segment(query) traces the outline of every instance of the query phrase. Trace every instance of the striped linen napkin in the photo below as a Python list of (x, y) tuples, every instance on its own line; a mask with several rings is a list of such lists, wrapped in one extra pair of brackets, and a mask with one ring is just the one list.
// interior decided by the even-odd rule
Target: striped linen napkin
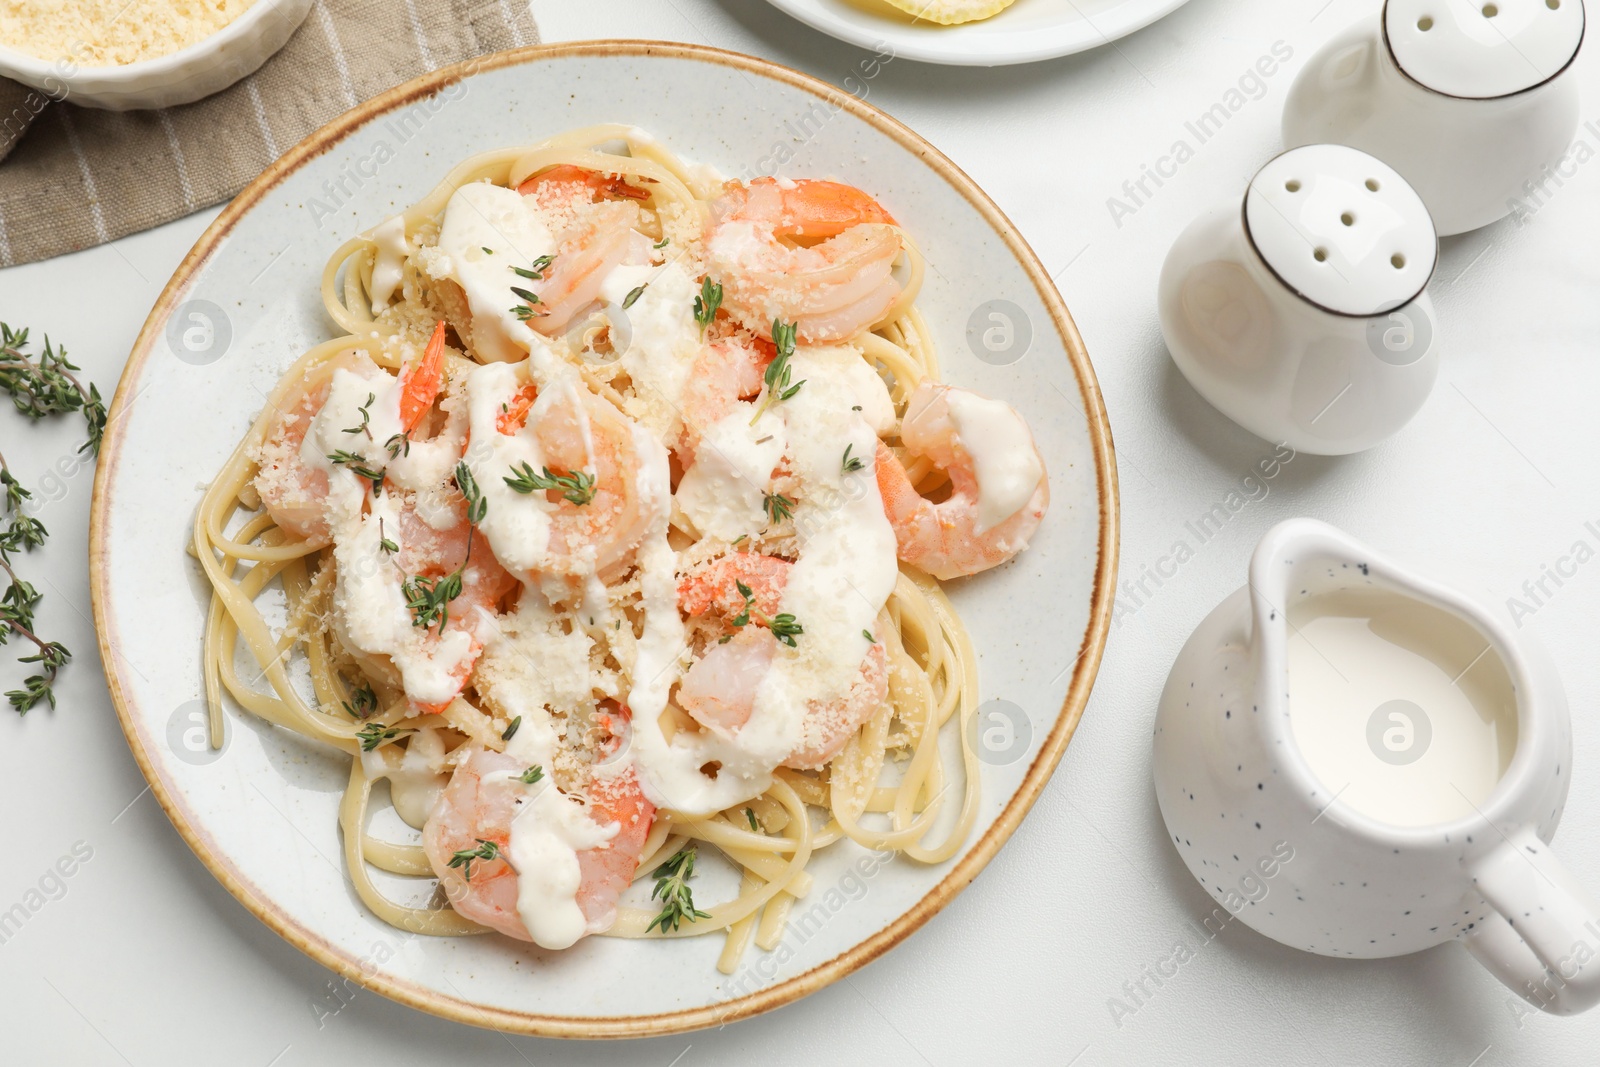
[(56, 101), (0, 78), (0, 267), (43, 259), (136, 233), (230, 198), (283, 152), (330, 119), (385, 90), (429, 70), (497, 50), (538, 43), (538, 32), (526, 0), (320, 0), (284, 48), (253, 74), (225, 91), (188, 105), (156, 111), (109, 112)]

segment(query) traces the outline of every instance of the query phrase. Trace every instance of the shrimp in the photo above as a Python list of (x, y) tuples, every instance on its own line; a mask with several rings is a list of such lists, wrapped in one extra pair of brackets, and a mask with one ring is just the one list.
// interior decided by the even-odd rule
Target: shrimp
[(749, 607), (760, 617), (769, 618), (777, 613), (792, 564), (784, 559), (747, 552), (738, 552), (718, 559), (682, 579), (678, 587), (679, 606), (689, 616), (702, 616), (714, 610), (725, 619), (733, 619), (746, 610), (747, 602), (737, 587), (741, 583), (753, 592)]
[(529, 286), (539, 299), (527, 324), (549, 337), (563, 330), (578, 312), (598, 298), (603, 280), (615, 267), (640, 255), (640, 242), (647, 251), (650, 242), (634, 229), (639, 220), (638, 205), (630, 201), (602, 201), (587, 208), (559, 235), (552, 261), (543, 271), (544, 277)]
[(737, 402), (757, 396), (763, 387), (763, 373), (776, 354), (770, 342), (746, 336), (744, 340), (732, 338), (703, 346), (694, 358), (679, 404), (682, 417), (682, 428), (673, 447), (684, 469), (693, 465), (697, 448), (704, 431), (733, 411)]
[(523, 196), (539, 194), (545, 187), (556, 186), (567, 199), (585, 195), (592, 203), (605, 199), (618, 199), (647, 200), (650, 195), (648, 191), (629, 184), (616, 174), (607, 174), (567, 164), (560, 164), (548, 168), (526, 179), (516, 189)]
[[(724, 557), (682, 580), (679, 585), (679, 606), (692, 617), (714, 612), (731, 621), (744, 613), (749, 621), (729, 640), (714, 644), (689, 668), (679, 686), (678, 704), (705, 728), (734, 733), (749, 720), (759, 687), (776, 654), (777, 640), (761, 626), (777, 612), (792, 564), (785, 560), (744, 552)], [(856, 730), (879, 710), (888, 693), (887, 655), (882, 642), (876, 642), (866, 651), (860, 673), (840, 700), (814, 700), (808, 704), (800, 739), (783, 761), (783, 766), (809, 770), (820, 769), (842, 749)], [(739, 588), (740, 584), (751, 591), (748, 599)]]
[[(330, 392), (333, 373), (328, 373), (316, 387), (302, 393), (288, 406), (280, 409), (278, 418), (253, 456), (259, 466), (253, 483), (263, 504), (280, 528), (309, 541), (327, 542), (332, 536), (325, 505), (330, 490), (326, 471), (306, 464), (300, 455), (313, 421), (324, 405)], [(344, 369), (367, 376), (376, 372), (376, 366), (364, 352), (344, 352), (333, 359), (331, 371)]]
[[(395, 579), (402, 582), (403, 596), (407, 580), (417, 589), (417, 578), (434, 584), (460, 571), (461, 592), (446, 603), (440, 622), (429, 626), (426, 640), (436, 642), (446, 628), (464, 629), (470, 636), (470, 653), (454, 665), (451, 675), (457, 693), (464, 685), (483, 648), (486, 627), (497, 612), (498, 603), (520, 584), (495, 558), (486, 538), (475, 537), (463, 500), (451, 507), (457, 523), (443, 530), (435, 529), (436, 515), (425, 522), (408, 499), (399, 511), (398, 550), (392, 557), (396, 566)], [(419, 711), (438, 713), (451, 702), (446, 700), (433, 703), (414, 702)]]
[(855, 336), (879, 322), (901, 295), (902, 288), (891, 272), (902, 251), (902, 240), (892, 216), (867, 194), (851, 186), (827, 181), (782, 181), (762, 177), (746, 185), (730, 182), (713, 208), (706, 240), (708, 274), (724, 286), (723, 306), (742, 324), (765, 335), (775, 319), (794, 323), (799, 341), (811, 343), (835, 341)]
[(444, 351), (446, 339), (446, 321), (438, 321), (419, 363), (406, 369), (401, 376), (400, 416), (403, 430), (408, 435), (413, 432), (431, 409), (441, 389)]
[[(423, 828), (423, 846), (452, 907), (462, 916), (522, 941), (535, 940), (519, 913), (519, 872), (508, 860), (514, 823), (538, 790), (558, 788), (552, 780), (528, 787), (518, 779), (528, 769), (523, 761), (508, 754), (475, 747), (459, 763)], [(601, 845), (577, 851), (578, 878), (573, 895), (588, 934), (607, 930), (614, 920), (618, 898), (632, 881), (656, 811), (643, 795), (632, 767), (612, 776), (591, 775), (580, 794), (597, 829), (614, 823), (617, 831)], [(468, 865), (456, 856), (477, 852)], [(552, 872), (540, 870), (538, 878), (551, 880)], [(531, 813), (549, 816), (548, 808)]]
[(1018, 436), (1011, 443), (1021, 454), (1010, 458), (1017, 469), (1037, 472), (1037, 483), (1023, 504), (996, 524), (986, 526), (981, 522), (979, 481), (973, 456), (961, 439), (951, 408), (952, 396), (970, 397), (985, 405), (995, 405), (963, 390), (925, 381), (911, 394), (899, 436), (911, 456), (925, 456), (950, 478), (951, 490), (948, 498), (937, 504), (918, 493), (895, 454), (880, 441), (877, 451), (876, 476), (885, 511), (896, 536), (899, 558), (941, 580), (975, 574), (1006, 562), (1023, 550), (1042, 520), (1049, 503), (1048, 480), (1043, 461), (1019, 415), (1005, 406), (1014, 422), (1000, 424)]
[(533, 433), (545, 462), (555, 474), (569, 476), (580, 473), (588, 477), (588, 499), (581, 505), (560, 489), (545, 491), (551, 519), (547, 569), (561, 574), (583, 574), (592, 569), (603, 576), (625, 562), (642, 539), (654, 515), (654, 504), (646, 500), (641, 490), (645, 463), (632, 423), (607, 400), (576, 386), (544, 389), (527, 414), (527, 432)]
[(305, 540), (326, 543), (332, 536), (325, 508), (329, 487), (327, 473), (304, 463), (301, 458), (301, 449), (316, 413), (321, 409), (330, 389), (325, 381), (319, 388), (302, 394), (290, 407), (283, 411), (256, 453), (259, 469), (253, 484), (263, 505), (280, 528)]
[[(359, 510), (342, 518), (335, 537), (328, 471), (308, 466), (301, 456), (306, 437), (328, 398), (332, 377), (304, 395), (282, 415), (260, 451), (256, 485), (264, 505), (284, 529), (325, 542), (333, 539), (337, 581), (330, 623), (340, 645), (367, 673), (413, 695), (413, 706), (428, 712), (440, 710), (461, 690), (482, 647), (479, 629), (517, 582), (495, 559), (486, 539), (475, 541), (464, 496), (442, 484), (406, 483), (416, 472), (380, 474), (370, 496), (362, 492)], [(421, 358), (390, 379), (363, 355), (341, 355), (332, 369), (353, 372), (370, 382), (372, 391), (395, 390), (400, 426), (407, 441), (404, 456), (430, 451), (444, 469), (460, 457), (461, 440), (447, 431), (427, 441), (420, 439), (443, 385), (445, 323), (438, 323)], [(438, 588), (455, 591), (423, 627), (390, 627), (378, 621), (397, 598), (419, 619), (414, 601), (430, 601)], [(428, 700), (415, 699), (416, 686), (406, 686), (408, 668), (426, 671), (441, 652), (449, 657), (448, 692), (440, 700), (442, 686), (433, 682)], [(453, 635), (464, 630), (467, 642)]]
[[(313, 420), (329, 396), (332, 377), (330, 373), (318, 387), (303, 394), (283, 412), (256, 454), (260, 468), (254, 481), (260, 498), (278, 526), (306, 540), (325, 541), (332, 537), (325, 506), (329, 488), (327, 472), (304, 464), (300, 452)], [(403, 428), (409, 435), (431, 409), (441, 389), (446, 322), (438, 322), (421, 360), (402, 374), (400, 407)], [(344, 369), (366, 376), (376, 373), (376, 365), (363, 353), (342, 353), (333, 361), (333, 370)]]

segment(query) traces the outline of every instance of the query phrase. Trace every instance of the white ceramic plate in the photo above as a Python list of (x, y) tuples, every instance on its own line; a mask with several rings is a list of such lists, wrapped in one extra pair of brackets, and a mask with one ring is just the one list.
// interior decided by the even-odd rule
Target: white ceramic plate
[[(91, 554), (94, 606), (107, 678), (132, 750), (168, 815), (203, 862), (249, 910), (315, 959), (399, 1001), (458, 1020), (508, 1031), (575, 1036), (662, 1033), (721, 1023), (786, 1003), (861, 966), (911, 932), (970, 882), (1014, 829), (1060, 758), (1087, 698), (1109, 623), (1116, 554), (1116, 494), (1109, 431), (1092, 371), (1073, 325), (1041, 265), (990, 201), (942, 155), (893, 120), (820, 82), (762, 61), (708, 49), (632, 41), (529, 48), (434, 73), (365, 104), (306, 139), (241, 194), (202, 237), (163, 292), (137, 342), (117, 392), (95, 486)], [(454, 163), (473, 153), (607, 120), (645, 126), (679, 151), (736, 175), (751, 172), (780, 145), (793, 152), (786, 174), (840, 177), (876, 193), (920, 242), (931, 265), (922, 298), (949, 380), (1007, 399), (1025, 412), (1051, 468), (1052, 508), (1032, 548), (1011, 566), (951, 588), (980, 652), (984, 699), (1002, 698), (1018, 708), (1012, 721), (992, 719), (983, 738), (983, 800), (976, 830), (954, 861), (928, 868), (900, 859), (859, 880), (849, 866), (865, 854), (846, 841), (813, 860), (817, 889), (801, 908), (812, 920), (730, 978), (714, 970), (721, 937), (647, 942), (591, 937), (565, 953), (545, 953), (498, 936), (450, 939), (405, 936), (372, 917), (353, 895), (342, 868), (336, 809), (349, 761), (232, 709), (223, 752), (211, 759), (199, 732), (201, 631), (209, 590), (184, 548), (201, 489), (245, 431), (278, 375), (309, 345), (334, 335), (317, 296), (323, 262), (342, 241), (424, 195)], [(1012, 316), (1011, 349), (997, 356), (981, 343), (996, 307)], [(794, 142), (786, 123), (819, 110), (827, 112), (805, 142)], [(977, 325), (981, 361), (967, 343), (969, 320)]]
[(1080, 52), (1119, 39), (1171, 13), (1188, 0), (1018, 0), (1010, 7), (989, 19), (955, 26), (943, 26), (913, 17), (881, 0), (769, 0), (773, 5), (824, 33), (865, 48), (889, 50), (897, 57), (951, 65), (993, 66), (1032, 62)]

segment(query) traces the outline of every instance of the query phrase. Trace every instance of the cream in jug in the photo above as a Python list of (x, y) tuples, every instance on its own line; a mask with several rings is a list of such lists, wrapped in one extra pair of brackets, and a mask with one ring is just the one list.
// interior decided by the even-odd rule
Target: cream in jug
[(1352, 589), (1311, 598), (1288, 609), (1288, 704), (1294, 737), (1311, 770), (1340, 802), (1378, 821), (1407, 827), (1441, 823), (1469, 815), (1484, 802), (1503, 774), (1516, 747), (1516, 699), (1502, 661), (1481, 634), (1456, 616), (1389, 591)]

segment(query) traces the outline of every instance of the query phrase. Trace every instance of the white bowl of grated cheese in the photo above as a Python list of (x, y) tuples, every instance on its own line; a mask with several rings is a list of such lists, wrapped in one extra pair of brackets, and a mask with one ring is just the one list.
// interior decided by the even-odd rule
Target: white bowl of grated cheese
[(107, 110), (155, 109), (190, 103), (232, 85), (255, 70), (282, 47), (308, 14), (312, 0), (231, 0), (199, 5), (179, 0), (131, 0), (108, 18), (98, 4), (71, 4), (79, 18), (66, 18), (60, 9), (42, 10), (24, 0), (0, 0), (0, 75), (28, 85), (54, 99)]

